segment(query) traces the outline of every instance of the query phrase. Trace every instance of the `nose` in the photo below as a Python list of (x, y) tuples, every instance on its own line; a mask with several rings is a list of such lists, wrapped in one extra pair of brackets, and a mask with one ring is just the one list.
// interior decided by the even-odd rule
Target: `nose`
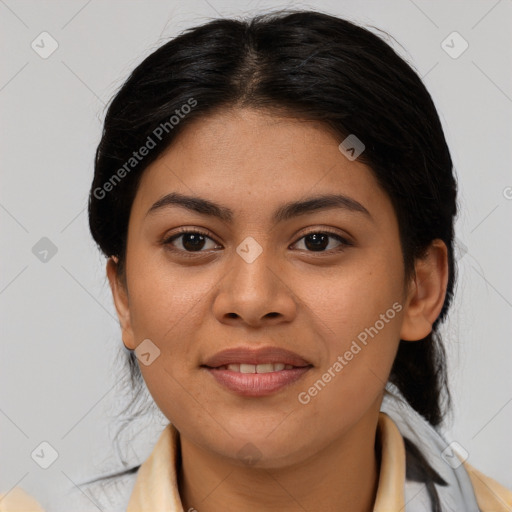
[(277, 267), (276, 262), (269, 250), (263, 249), (262, 253), (253, 261), (247, 261), (236, 253), (233, 256), (233, 261), (225, 277), (221, 280), (218, 291), (213, 304), (213, 312), (219, 322), (232, 325), (243, 324), (252, 327), (260, 327), (282, 323), (290, 322), (295, 318), (297, 310), (297, 302), (292, 290), (292, 283), (286, 282), (286, 277), (283, 271)]

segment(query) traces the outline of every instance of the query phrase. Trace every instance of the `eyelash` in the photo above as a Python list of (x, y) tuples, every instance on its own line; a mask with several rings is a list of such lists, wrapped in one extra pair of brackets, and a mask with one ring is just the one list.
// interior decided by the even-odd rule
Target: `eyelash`
[[(208, 232), (203, 231), (192, 228), (181, 228), (177, 232), (163, 240), (162, 243), (166, 248), (168, 250), (179, 253), (184, 256), (193, 258), (209, 251), (185, 251), (181, 249), (177, 249), (172, 246), (172, 243), (181, 236), (185, 234), (196, 234), (201, 235), (210, 239), (216, 243), (215, 241)], [(334, 238), (342, 244), (337, 248), (324, 251), (305, 251), (314, 254), (328, 254), (330, 255), (334, 253), (340, 252), (353, 245), (352, 243), (338, 234), (328, 229), (324, 229), (322, 230), (313, 230), (303, 234), (300, 238), (295, 241), (292, 245), (294, 245), (307, 236), (314, 234), (324, 234)]]

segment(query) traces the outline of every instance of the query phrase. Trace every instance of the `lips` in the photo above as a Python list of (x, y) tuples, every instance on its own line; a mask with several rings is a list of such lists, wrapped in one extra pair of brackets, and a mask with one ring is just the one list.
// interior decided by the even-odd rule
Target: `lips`
[(212, 368), (206, 367), (205, 370), (220, 386), (229, 391), (243, 397), (263, 397), (275, 394), (298, 382), (311, 370), (312, 366), (307, 366), (303, 367), (294, 367), (287, 369), (259, 374), (260, 373), (244, 373), (218, 368)]
[[(228, 349), (219, 352), (206, 360), (202, 366), (213, 368), (227, 367), (229, 365), (238, 365), (249, 373), (254, 373), (253, 369), (250, 365), (256, 366), (256, 373), (264, 373), (264, 371), (257, 372), (257, 365), (281, 365), (296, 367), (302, 367), (313, 366), (309, 362), (295, 353), (288, 350), (276, 347), (265, 347), (258, 349), (254, 349), (239, 347), (238, 348)], [(261, 366), (262, 371), (265, 368)]]

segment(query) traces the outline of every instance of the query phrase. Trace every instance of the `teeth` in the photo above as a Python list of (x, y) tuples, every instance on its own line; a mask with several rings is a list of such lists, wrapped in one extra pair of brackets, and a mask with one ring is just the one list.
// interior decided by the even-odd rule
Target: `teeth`
[(283, 363), (272, 363), (258, 364), (258, 365), (242, 363), (243, 364), (233, 364), (225, 365), (218, 368), (221, 369), (225, 369), (236, 372), (241, 373), (252, 373), (252, 374), (256, 373), (260, 374), (264, 373), (275, 372), (293, 368), (293, 365), (286, 365)]
[(239, 368), (240, 373), (256, 373), (256, 366), (251, 364), (241, 364), (239, 365), (240, 369)]

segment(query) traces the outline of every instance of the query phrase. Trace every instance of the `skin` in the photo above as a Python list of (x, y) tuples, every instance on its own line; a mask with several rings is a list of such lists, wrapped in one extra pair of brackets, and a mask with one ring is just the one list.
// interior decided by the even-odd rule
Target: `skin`
[[(247, 109), (235, 109), (204, 117), (187, 126), (164, 153), (145, 170), (133, 204), (129, 222), (125, 281), (118, 276), (115, 257), (108, 260), (107, 271), (126, 347), (134, 349), (148, 337), (162, 352), (149, 366), (140, 365), (144, 379), (157, 405), (180, 432), (183, 463), (179, 475), (179, 487), (185, 511), (192, 507), (202, 512), (225, 510), (268, 511), (340, 510), (371, 511), (377, 490), (379, 461), (375, 449), (377, 422), (384, 389), (400, 340), (417, 340), (427, 336), (442, 307), (447, 283), (447, 250), (441, 240), (434, 241), (410, 280), (405, 280), (397, 219), (390, 200), (366, 165), (348, 159), (337, 149), (341, 140), (320, 123), (291, 119)], [(267, 397), (242, 397), (222, 387), (200, 364), (219, 351), (238, 346), (251, 347), (278, 346), (295, 352), (314, 365), (300, 380)], [(373, 325), (396, 302), (403, 309), (305, 406), (298, 401), (298, 393), (307, 391), (350, 346), (360, 332)], [(271, 214), (284, 203), (332, 193), (347, 195), (365, 207), (370, 215), (338, 208), (313, 211), (275, 224)], [(234, 210), (230, 223), (174, 205), (146, 215), (155, 202), (170, 191), (202, 197)], [(204, 245), (188, 259), (183, 236), (163, 245), (181, 226), (207, 232)], [(347, 247), (332, 237), (323, 251), (306, 242), (305, 235), (328, 229), (351, 242)], [(262, 253), (250, 264), (235, 250), (250, 235), (261, 245)], [(258, 451), (257, 462), (248, 466), (237, 453), (250, 442)]]

